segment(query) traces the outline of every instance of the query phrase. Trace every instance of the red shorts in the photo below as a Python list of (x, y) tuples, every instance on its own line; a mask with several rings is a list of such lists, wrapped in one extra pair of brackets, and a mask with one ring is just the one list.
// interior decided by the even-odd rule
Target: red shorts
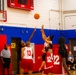
[(54, 68), (48, 68), (50, 69), (45, 69), (44, 68), (43, 73), (46, 74), (52, 73), (52, 69)]
[(20, 63), (20, 67), (24, 69), (24, 70), (28, 69), (29, 70), (33, 70), (33, 60), (31, 59), (22, 59)]

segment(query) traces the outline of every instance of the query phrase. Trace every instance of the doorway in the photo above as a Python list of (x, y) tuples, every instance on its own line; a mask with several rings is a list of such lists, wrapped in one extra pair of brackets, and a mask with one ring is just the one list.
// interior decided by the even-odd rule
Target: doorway
[(74, 39), (69, 39), (70, 50), (71, 50), (75, 58), (75, 62), (76, 60), (76, 38)]
[(20, 58), (21, 46), (20, 47), (21, 39), (22, 38), (17, 38), (13, 37), (12, 40), (11, 44), (12, 48), (12, 73), (13, 75), (18, 74), (19, 74), (19, 68), (20, 64), (19, 66)]

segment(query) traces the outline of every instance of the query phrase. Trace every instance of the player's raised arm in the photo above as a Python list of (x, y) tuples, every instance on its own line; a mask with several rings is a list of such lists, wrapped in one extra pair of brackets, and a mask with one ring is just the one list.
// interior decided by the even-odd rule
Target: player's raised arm
[(36, 30), (36, 27), (35, 27), (28, 41), (32, 41), (31, 40)]
[[(41, 34), (42, 34), (42, 38), (46, 43), (51, 44), (50, 39), (51, 41), (50, 36), (46, 37), (44, 30), (44, 25), (42, 25)], [(49, 39), (48, 40), (48, 38), (49, 38)]]
[(43, 28), (41, 30), (42, 38), (45, 42), (46, 36), (44, 30), (44, 26), (43, 24), (41, 28)]

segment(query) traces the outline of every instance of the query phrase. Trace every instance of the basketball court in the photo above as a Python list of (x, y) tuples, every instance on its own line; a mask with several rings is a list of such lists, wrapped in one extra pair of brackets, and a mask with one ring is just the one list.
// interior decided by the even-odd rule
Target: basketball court
[[(51, 32), (51, 34), (55, 35), (56, 38), (54, 40), (54, 60), (55, 58), (54, 65), (54, 71), (53, 73), (55, 74), (49, 74), (52, 75), (67, 75), (62, 67), (62, 62), (58, 54), (58, 47), (57, 49), (58, 44), (56, 40), (57, 40), (59, 35), (64, 36), (69, 39), (67, 43), (66, 44), (68, 47), (68, 49), (70, 45), (70, 49), (73, 53), (76, 61), (76, 31), (76, 30), (74, 26), (76, 26), (76, 15), (73, 13), (76, 13), (76, 8), (72, 11), (68, 11), (68, 10), (63, 12), (63, 16), (62, 18), (62, 14), (61, 10), (62, 6), (61, 4), (63, 0), (58, 0), (56, 3), (55, 0), (52, 0), (50, 3), (50, 0), (48, 0), (47, 6), (45, 6), (46, 4), (43, 4), (42, 0), (39, 4), (38, 0), (20, 0), (22, 1), (18, 0), (0, 0), (0, 25), (1, 23), (0, 30), (0, 52), (3, 48), (4, 44), (6, 44), (6, 41), (8, 45), (9, 44), (10, 49), (12, 52), (12, 63), (10, 67), (10, 74), (13, 75), (21, 75), (19, 74), (20, 66), (20, 62), (18, 52), (21, 48), (19, 47), (20, 45), (20, 41), (22, 40), (27, 41), (28, 38), (31, 33), (30, 33), (35, 26), (36, 26), (37, 29), (36, 32), (34, 39), (32, 41), (31, 46), (33, 47), (34, 51), (34, 65), (33, 69), (34, 67), (33, 75), (42, 75), (42, 73), (38, 73), (38, 67), (39, 67), (41, 63), (39, 59), (36, 58), (41, 54), (41, 51), (38, 50), (42, 50), (43, 45), (42, 45), (43, 43), (41, 38), (41, 34), (39, 30), (40, 28), (41, 30), (41, 26), (38, 26), (43, 24), (45, 25), (45, 29), (48, 36)], [(57, 5), (54, 7), (61, 7), (59, 8), (55, 8), (57, 9), (52, 8), (52, 9), (48, 7), (48, 3), (50, 5)], [(76, 75), (76, 69), (74, 70), (68, 71), (72, 74), (70, 75)], [(2, 75), (2, 63), (0, 63), (0, 75)], [(44, 13), (47, 13), (47, 8), (49, 8), (48, 15)], [(28, 75), (27, 71), (26, 73), (25, 71), (24, 75)], [(75, 29), (73, 33), (72, 31), (71, 28)], [(40, 8), (41, 6), (44, 7), (45, 7), (44, 11), (43, 8)], [(33, 11), (35, 11), (30, 13), (31, 9)], [(15, 18), (14, 14), (18, 16)], [(34, 7), (37, 8), (37, 10), (35, 9), (34, 8)], [(39, 9), (38, 11), (38, 5), (39, 7)], [(62, 25), (64, 25), (63, 27), (62, 29)], [(70, 33), (69, 31), (68, 29), (70, 29)], [(65, 0), (66, 1), (68, 4), (67, 0)], [(48, 35), (49, 30), (50, 32)], [(65, 5), (65, 3), (64, 1), (64, 5)], [(63, 8), (67, 9), (65, 7)], [(71, 15), (69, 14), (70, 12), (71, 14)], [(61, 21), (64, 20), (64, 22)], [(71, 36), (72, 34), (74, 36)], [(1, 58), (0, 61), (2, 61)], [(35, 4), (36, 6), (33, 5)], [(43, 18), (46, 17), (45, 19)], [(15, 34), (12, 33), (17, 33)], [(38, 12), (39, 10), (40, 12)], [(71, 35), (70, 34), (71, 31)], [(74, 37), (75, 39), (73, 39)], [(64, 24), (61, 24), (62, 23)], [(65, 31), (66, 30), (68, 31)]]
[[(74, 71), (73, 70), (69, 72), (71, 73), (71, 75), (76, 75), (76, 70)], [(39, 74), (39, 73), (35, 73), (33, 75), (43, 75), (41, 73)], [(52, 75), (65, 75), (65, 74), (52, 74)], [(28, 74), (25, 74), (25, 75), (28, 75)], [(50, 74), (51, 75), (51, 74)], [(67, 75), (67, 74), (66, 74)]]
[[(76, 70), (75, 70), (74, 71), (72, 70), (70, 71), (71, 75), (76, 75)], [(33, 75), (42, 75), (41, 73), (33, 73)], [(65, 75), (65, 74), (52, 74), (52, 75)], [(28, 75), (28, 74), (24, 74), (24, 75)], [(17, 75), (20, 75), (20, 74), (17, 74)], [(50, 75), (51, 75), (51, 74)], [(66, 75), (67, 75), (67, 74)]]

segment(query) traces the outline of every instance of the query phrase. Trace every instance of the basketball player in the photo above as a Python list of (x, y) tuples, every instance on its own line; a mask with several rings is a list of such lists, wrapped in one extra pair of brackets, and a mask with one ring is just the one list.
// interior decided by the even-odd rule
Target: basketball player
[(20, 75), (23, 75), (25, 70), (28, 69), (28, 74), (31, 75), (32, 75), (33, 65), (33, 58), (32, 60), (33, 56), (33, 53), (31, 45), (30, 47), (30, 42), (26, 42), (26, 47), (23, 47), (21, 50), (21, 57), (22, 59), (20, 63), (20, 67), (21, 67), (20, 71)]
[[(18, 52), (18, 57), (20, 61), (21, 59), (21, 48), (25, 47), (26, 46), (26, 42), (25, 42), (22, 40), (21, 39), (20, 46), (19, 45), (20, 49)], [(27, 40), (30, 42), (36, 30), (36, 29), (35, 27), (29, 39)]]
[[(52, 69), (53, 69), (53, 56), (52, 53), (50, 52), (52, 48), (52, 46), (51, 46), (52, 44), (49, 44), (47, 48), (45, 48), (45, 50), (46, 52), (42, 55), (42, 63), (41, 66), (40, 66), (39, 71), (41, 71), (42, 69), (43, 68), (43, 75), (50, 75), (50, 73), (52, 73)], [(44, 67), (44, 68), (43, 67)]]
[(67, 52), (65, 44), (65, 38), (64, 37), (60, 37), (58, 40), (59, 48), (59, 53), (62, 58), (62, 62), (63, 66), (66, 71), (67, 74), (70, 75), (71, 75), (66, 64), (66, 60), (68, 55)]
[[(43, 47), (42, 51), (44, 55), (46, 51), (45, 50), (49, 45), (50, 43), (52, 47), (53, 46), (52, 43), (53, 37), (55, 36), (50, 36), (46, 37), (44, 30), (44, 26), (43, 24), (41, 28), (43, 28), (41, 30), (42, 38), (44, 42), (44, 49)], [(43, 56), (39, 56), (38, 59), (39, 59)], [(51, 48), (50, 52), (51, 50), (51, 53), (53, 53)]]
[[(41, 67), (46, 63), (49, 64), (50, 63), (50, 65), (47, 66), (52, 66), (53, 67), (53, 51), (52, 51), (52, 48), (53, 46), (52, 46), (52, 39), (53, 39), (53, 36), (48, 36), (47, 38), (44, 31), (44, 25), (42, 25), (41, 34), (42, 34), (42, 38), (44, 40), (44, 47), (42, 51), (43, 52), (42, 59), (43, 59), (43, 61)], [(48, 69), (45, 70), (44, 73), (45, 75), (49, 75), (50, 70)], [(47, 62), (45, 62), (46, 60), (45, 60), (45, 56), (47, 58), (49, 57), (49, 58), (51, 61), (48, 60)], [(51, 55), (47, 56), (47, 51)], [(49, 72), (47, 70), (49, 70)], [(45, 71), (47, 71), (47, 73)], [(40, 70), (41, 68), (39, 69)], [(49, 63), (48, 62), (49, 61)], [(51, 59), (52, 59), (52, 60)], [(51, 63), (52, 63), (52, 64)], [(52, 68), (51, 69), (52, 69)]]
[[(21, 41), (21, 55), (20, 53), (21, 57), (21, 62), (23, 59), (24, 55), (23, 51), (24, 53), (24, 50), (27, 50), (24, 48), (29, 46), (27, 44), (28, 42), (30, 47), (30, 42), (36, 30), (36, 29), (35, 27), (29, 39), (26, 43), (23, 41)], [(21, 67), (20, 70), (20, 74), (23, 75), (24, 71)], [(32, 71), (29, 71), (29, 73), (31, 75), (30, 73), (32, 73)], [(28, 58), (27, 57), (27, 59), (28, 59)]]
[[(42, 25), (41, 34), (42, 34), (42, 38), (44, 41), (44, 48), (45, 48), (50, 44), (52, 44), (52, 40), (54, 36), (50, 36), (46, 37), (44, 30), (44, 25)], [(43, 50), (44, 50), (44, 49), (43, 48)]]

